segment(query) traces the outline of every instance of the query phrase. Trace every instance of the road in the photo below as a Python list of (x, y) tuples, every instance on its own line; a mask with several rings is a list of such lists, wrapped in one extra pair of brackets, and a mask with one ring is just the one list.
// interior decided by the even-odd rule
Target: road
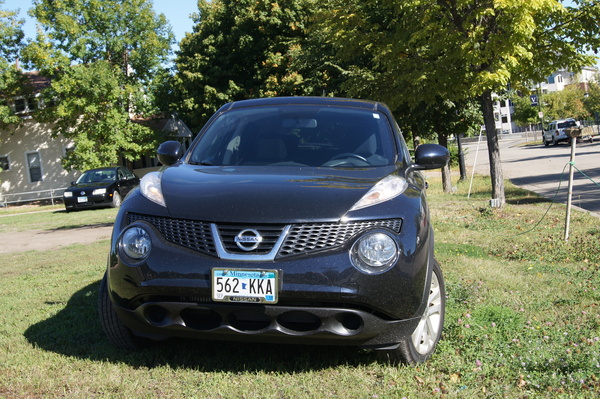
[[(554, 198), (558, 202), (567, 202), (570, 158), (571, 154), (571, 149), (569, 145), (563, 144), (556, 146), (528, 145), (519, 133), (512, 135), (503, 135), (499, 142), (501, 160), (504, 178), (509, 179), (515, 184), (550, 199)], [(600, 136), (596, 136), (593, 143), (586, 142), (578, 143), (575, 148), (575, 167), (580, 170), (575, 170), (574, 174), (572, 204), (600, 216), (600, 159)], [(474, 142), (462, 145), (466, 150), (465, 161), (468, 171), (472, 170), (474, 165), (475, 173), (489, 175), (489, 159), (486, 140), (483, 136), (480, 142)]]

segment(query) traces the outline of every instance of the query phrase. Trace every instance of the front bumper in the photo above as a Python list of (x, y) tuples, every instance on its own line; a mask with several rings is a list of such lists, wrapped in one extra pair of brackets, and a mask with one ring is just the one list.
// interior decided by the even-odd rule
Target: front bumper
[(365, 311), (339, 308), (299, 307), (250, 305), (246, 306), (223, 304), (202, 304), (187, 302), (152, 302), (141, 305), (133, 310), (115, 307), (116, 312), (120, 320), (137, 335), (158, 340), (169, 336), (257, 342), (333, 345), (349, 345), (370, 348), (392, 348), (410, 336), (419, 322), (419, 318), (403, 320), (386, 320)]
[(87, 201), (81, 202), (78, 201), (79, 196), (67, 197), (63, 197), (64, 202), (66, 209), (70, 210), (79, 209), (85, 209), (99, 207), (108, 207), (112, 205), (112, 194), (105, 193), (107, 194), (91, 195), (85, 196)]

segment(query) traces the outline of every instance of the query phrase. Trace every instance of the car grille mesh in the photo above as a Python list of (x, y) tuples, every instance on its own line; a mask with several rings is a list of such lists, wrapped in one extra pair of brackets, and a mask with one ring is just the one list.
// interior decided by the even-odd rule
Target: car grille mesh
[(129, 213), (128, 218), (130, 224), (138, 220), (143, 220), (153, 225), (163, 236), (169, 242), (210, 255), (216, 255), (216, 250), (209, 223), (191, 220), (177, 219)]
[[(383, 220), (357, 221), (342, 223), (313, 223), (292, 225), (278, 252), (278, 257), (286, 257), (335, 248), (343, 245), (354, 236), (364, 230), (375, 228), (387, 228), (399, 234), (402, 223), (402, 219), (387, 219)], [(153, 216), (129, 213), (128, 218), (129, 223), (142, 220), (152, 224), (163, 236), (166, 240), (175, 244), (213, 256), (217, 256), (217, 252), (214, 239), (211, 232), (211, 224), (207, 222)], [(233, 254), (264, 254), (270, 252), (285, 228), (285, 225), (244, 225), (218, 224), (217, 227), (226, 251)], [(237, 247), (234, 240), (235, 236), (244, 229), (253, 229), (258, 231), (263, 238), (261, 245), (255, 250), (251, 252), (244, 252)]]
[(401, 226), (401, 219), (383, 220), (363, 221), (343, 223), (325, 223), (301, 224), (292, 226), (279, 252), (279, 256), (288, 256), (315, 251), (334, 248), (342, 245), (355, 235), (364, 230), (377, 227), (388, 228), (398, 233)]

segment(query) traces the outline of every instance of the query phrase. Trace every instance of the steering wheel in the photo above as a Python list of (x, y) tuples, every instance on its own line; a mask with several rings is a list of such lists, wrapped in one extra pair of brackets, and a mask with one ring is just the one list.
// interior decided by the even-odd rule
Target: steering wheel
[(335, 160), (347, 158), (356, 158), (368, 164), (368, 162), (366, 158), (358, 154), (352, 153), (341, 153), (331, 158), (331, 160)]

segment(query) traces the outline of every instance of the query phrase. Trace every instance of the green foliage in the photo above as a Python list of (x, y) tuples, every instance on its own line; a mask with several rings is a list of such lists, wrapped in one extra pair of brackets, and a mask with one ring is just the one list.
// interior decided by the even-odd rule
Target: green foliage
[(44, 33), (39, 32), (35, 41), (28, 44), (23, 53), (27, 62), (52, 78), (52, 84), (43, 94), (46, 99), (47, 106), (39, 110), (35, 116), (39, 120), (52, 126), (54, 136), (61, 135), (71, 140), (75, 144), (62, 161), (65, 168), (82, 170), (114, 164), (122, 158), (130, 161), (155, 148), (161, 136), (149, 128), (132, 121), (133, 117), (141, 117), (158, 113), (148, 89), (155, 75), (160, 75), (161, 65), (168, 56), (173, 37), (164, 15), (156, 15), (147, 0), (117, 0), (113, 1), (77, 0), (62, 2), (47, 0), (37, 0), (30, 13), (44, 29)]
[(600, 118), (600, 85), (595, 82), (591, 82), (588, 86), (587, 97), (584, 98), (584, 103), (587, 110), (594, 120)]
[(199, 4), (199, 12), (195, 17), (194, 32), (182, 40), (176, 62), (177, 73), (173, 81), (177, 92), (174, 106), (192, 127), (199, 127), (222, 105), (228, 101), (268, 96), (303, 94), (303, 76), (291, 66), (293, 60), (301, 49), (301, 43), (306, 37), (305, 25), (313, 7), (314, 0), (286, 0), (275, 2), (268, 0), (217, 0), (209, 2), (201, 0)]
[(75, 150), (68, 152), (63, 161), (63, 166), (67, 169), (86, 169), (116, 164), (123, 157), (131, 162), (139, 155), (156, 148), (158, 137), (150, 128), (132, 122), (127, 111), (137, 93), (137, 86), (125, 84), (120, 69), (104, 61), (97, 61), (86, 65), (75, 65), (66, 69), (53, 83), (51, 89), (47, 94), (51, 94), (54, 99), (55, 105), (42, 108), (36, 116), (41, 122), (53, 123), (53, 134), (63, 136), (73, 141)]
[(529, 95), (524, 95), (521, 93), (512, 92), (509, 96), (513, 104), (514, 112), (512, 116), (513, 120), (520, 126), (525, 126), (533, 124), (536, 124), (540, 122), (539, 114), (540, 110), (540, 106), (532, 106), (531, 101)]
[[(46, 35), (38, 36), (38, 57), (32, 60), (36, 65), (60, 67), (65, 67), (72, 63), (83, 64), (104, 60), (120, 67), (124, 75), (135, 76), (135, 80), (148, 81), (154, 72), (167, 57), (173, 39), (173, 35), (163, 14), (156, 15), (152, 8), (152, 4), (146, 0), (114, 0), (110, 1), (84, 0), (57, 1), (51, 0), (36, 0), (30, 13), (46, 31)], [(54, 62), (49, 64), (42, 59), (50, 56)]]
[[(22, 30), (23, 20), (18, 20), (16, 11), (8, 11), (1, 8), (4, 4), (4, 0), (0, 0), (0, 98), (5, 100), (16, 94), (20, 94), (23, 88), (24, 82), (23, 75), (15, 68), (14, 63), (17, 58), (22, 45), (22, 41), (24, 34)], [(0, 104), (0, 129), (5, 129), (10, 125), (18, 125), (22, 123), (22, 119), (14, 115), (7, 103), (3, 101)]]
[(582, 89), (575, 85), (571, 85), (562, 90), (545, 94), (541, 97), (542, 105), (542, 109), (545, 121), (550, 121), (559, 119), (572, 118), (579, 120), (584, 120), (589, 118), (590, 114), (584, 105), (585, 93)]

